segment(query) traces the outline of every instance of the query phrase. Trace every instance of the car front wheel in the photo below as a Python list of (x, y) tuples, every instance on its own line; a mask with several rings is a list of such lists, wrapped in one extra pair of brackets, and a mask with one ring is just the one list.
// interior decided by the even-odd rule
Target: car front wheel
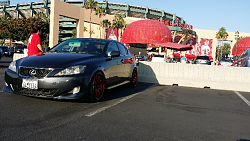
[(93, 102), (100, 101), (103, 96), (105, 89), (105, 78), (102, 72), (98, 72), (94, 74), (91, 81), (90, 92), (90, 102)]

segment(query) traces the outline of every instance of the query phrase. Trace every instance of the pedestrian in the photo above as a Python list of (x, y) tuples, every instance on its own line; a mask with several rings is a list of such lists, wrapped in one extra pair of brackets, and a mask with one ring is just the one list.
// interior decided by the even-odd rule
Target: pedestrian
[(32, 28), (30, 31), (31, 34), (28, 41), (28, 56), (36, 55), (40, 55), (45, 52), (42, 47), (42, 42), (40, 36), (42, 32), (40, 27), (36, 26), (37, 27)]
[(181, 59), (181, 63), (186, 63), (186, 59), (185, 56), (182, 56)]

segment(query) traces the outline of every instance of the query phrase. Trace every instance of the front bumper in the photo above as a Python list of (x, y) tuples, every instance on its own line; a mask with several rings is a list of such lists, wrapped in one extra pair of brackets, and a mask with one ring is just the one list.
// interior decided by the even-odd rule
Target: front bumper
[[(3, 91), (11, 93), (19, 94), (28, 96), (37, 97), (47, 98), (60, 99), (78, 99), (82, 97), (87, 94), (88, 94), (89, 90), (89, 81), (90, 77), (81, 75), (67, 76), (63, 77), (50, 77), (36, 78), (28, 77), (30, 79), (35, 79), (38, 83), (38, 89), (36, 89), (22, 88), (22, 83), (23, 79), (27, 77), (23, 77), (19, 76), (14, 72), (8, 69), (5, 72), (5, 79), (6, 85), (3, 89)], [(76, 92), (72, 92), (74, 88), (80, 88), (80, 90)]]

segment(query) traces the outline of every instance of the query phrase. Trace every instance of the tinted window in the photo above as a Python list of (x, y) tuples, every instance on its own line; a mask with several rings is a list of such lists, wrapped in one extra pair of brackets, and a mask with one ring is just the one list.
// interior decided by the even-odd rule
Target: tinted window
[(18, 50), (22, 50), (24, 48), (22, 47), (14, 47), (14, 49)]
[(153, 57), (160, 57), (164, 58), (164, 55), (153, 55)]
[(118, 45), (121, 55), (123, 55), (124, 56), (128, 54), (128, 51), (126, 47), (125, 49), (125, 46), (119, 43), (116, 44)]
[(113, 51), (119, 51), (119, 50), (116, 43), (115, 42), (111, 42), (108, 47), (107, 53), (109, 57), (111, 55), (109, 54)]
[(228, 62), (233, 63), (233, 60), (227, 59), (221, 59), (220, 62)]
[(208, 56), (197, 56), (196, 60), (197, 59), (208, 60), (210, 60)]
[(102, 53), (105, 46), (106, 42), (97, 40), (67, 40), (59, 44), (52, 49), (50, 50), (53, 52), (66, 52), (81, 53), (96, 54), (100, 54)]

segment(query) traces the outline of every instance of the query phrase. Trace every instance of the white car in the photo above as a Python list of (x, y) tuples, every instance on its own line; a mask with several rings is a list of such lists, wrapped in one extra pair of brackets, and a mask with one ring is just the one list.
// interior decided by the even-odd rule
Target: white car
[(218, 64), (220, 66), (233, 66), (233, 60), (229, 59), (221, 59)]
[(166, 55), (158, 54), (154, 54), (152, 57), (151, 63), (152, 62), (166, 62), (167, 60)]

